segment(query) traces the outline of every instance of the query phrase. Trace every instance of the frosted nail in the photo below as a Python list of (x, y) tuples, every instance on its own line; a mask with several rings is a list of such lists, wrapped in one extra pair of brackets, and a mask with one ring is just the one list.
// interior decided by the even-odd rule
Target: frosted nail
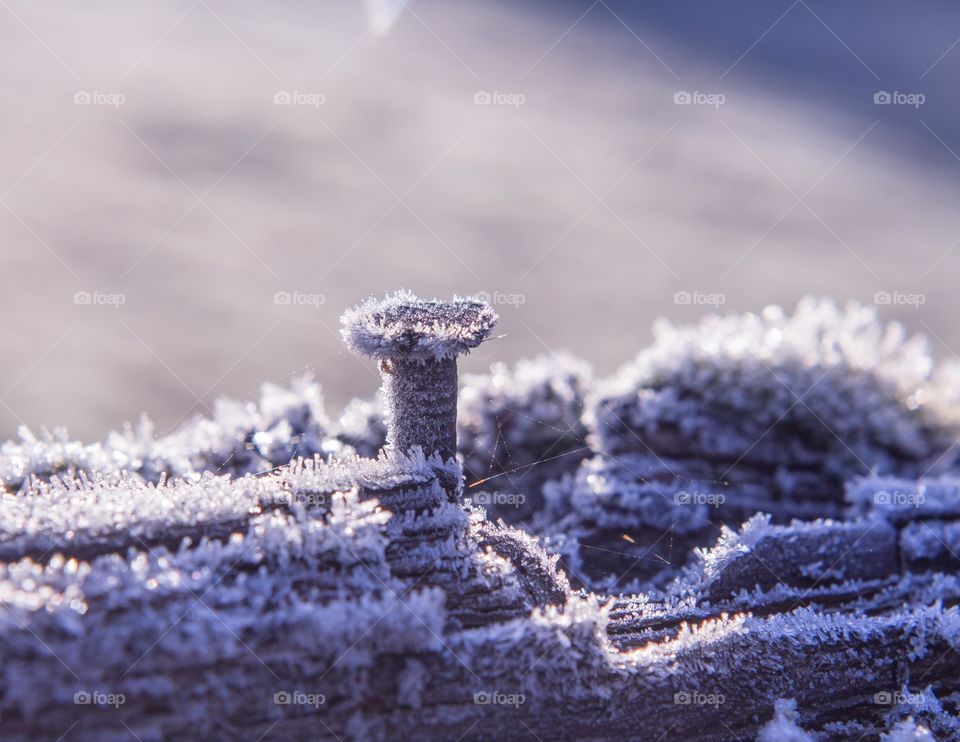
[(445, 460), (455, 458), (458, 384), (456, 357), (477, 346), (489, 336), (499, 317), (486, 302), (455, 297), (452, 301), (422, 300), (409, 292), (401, 291), (382, 300), (371, 298), (343, 314), (341, 335), (352, 351), (379, 359), (386, 407), (387, 441), (389, 447), (404, 452), (418, 446), (428, 455), (436, 452)]

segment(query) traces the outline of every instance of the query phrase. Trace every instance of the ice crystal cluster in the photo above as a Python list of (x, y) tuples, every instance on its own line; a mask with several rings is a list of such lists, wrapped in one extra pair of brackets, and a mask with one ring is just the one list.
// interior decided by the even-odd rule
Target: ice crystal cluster
[[(220, 400), (211, 412), (159, 437), (146, 419), (91, 445), (74, 441), (60, 429), (0, 445), (0, 738), (198, 738), (385, 739), (572, 739), (949, 740), (960, 738), (960, 476), (956, 462), (958, 371), (950, 364), (935, 366), (926, 346), (862, 308), (805, 300), (792, 315), (771, 308), (758, 315), (707, 318), (693, 328), (658, 326), (656, 341), (610, 379), (596, 379), (586, 363), (565, 355), (538, 358), (463, 378), (459, 398), (458, 460), (429, 450), (391, 448), (381, 399), (353, 400), (340, 415), (328, 415), (319, 385), (310, 377), (264, 387), (257, 401)], [(480, 302), (421, 303), (402, 293), (363, 305), (345, 318), (346, 343), (386, 362), (445, 365), (488, 335), (496, 315)]]
[(342, 318), (343, 329), (341, 333), (348, 347), (358, 353), (384, 359), (393, 359), (401, 352), (409, 358), (420, 361), (451, 359), (475, 347), (488, 337), (497, 320), (497, 315), (489, 305), (480, 301), (455, 297), (452, 302), (443, 303), (436, 300), (421, 300), (409, 291), (400, 291), (383, 299), (370, 298), (356, 307), (346, 311)]
[(70, 476), (82, 472), (88, 475), (116, 476), (118, 472), (130, 472), (152, 482), (158, 482), (163, 477), (194, 478), (206, 472), (236, 476), (268, 470), (299, 457), (308, 458), (337, 452), (350, 453), (353, 449), (333, 436), (331, 423), (324, 409), (320, 387), (308, 375), (294, 380), (289, 389), (272, 384), (263, 384), (258, 403), (221, 398), (214, 404), (212, 415), (197, 417), (171, 433), (157, 437), (154, 425), (144, 416), (136, 426), (127, 425), (120, 431), (109, 434), (103, 443), (87, 445), (70, 440), (64, 430), (45, 431), (40, 437), (23, 427), (19, 432), (20, 441), (4, 443), (0, 448), (0, 481), (9, 489), (18, 489), (30, 478), (46, 479), (63, 474)]
[(774, 718), (761, 729), (756, 742), (815, 742), (814, 737), (802, 729), (796, 722), (797, 711), (795, 699), (778, 699), (775, 704)]
[(828, 507), (842, 500), (843, 484), (854, 476), (872, 473), (917, 476), (934, 466), (948, 469), (955, 455), (949, 451), (957, 415), (956, 367), (946, 367), (937, 374), (924, 338), (907, 338), (901, 325), (878, 323), (874, 310), (854, 305), (839, 310), (832, 302), (807, 299), (790, 315), (771, 307), (756, 315), (709, 316), (694, 327), (676, 328), (663, 321), (655, 327), (656, 340), (600, 390), (591, 413), (600, 448), (613, 456), (632, 451), (646, 456), (681, 457), (702, 465), (713, 486), (748, 490), (762, 487), (768, 498)]

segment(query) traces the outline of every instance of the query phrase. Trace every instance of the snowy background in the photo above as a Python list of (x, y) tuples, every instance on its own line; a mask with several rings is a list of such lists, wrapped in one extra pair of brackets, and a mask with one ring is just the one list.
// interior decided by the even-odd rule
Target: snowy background
[[(960, 254), (960, 103), (954, 93), (960, 59), (960, 7), (944, 2), (832, 4), (821, 0), (644, 6), (619, 1), (532, 3), (414, 1), (383, 34), (362, 4), (186, 0), (133, 7), (113, 0), (89, 4), (0, 0), (0, 110), (0, 263), (6, 356), (0, 367), (0, 435), (10, 437), (19, 425), (66, 425), (73, 435), (91, 439), (146, 410), (162, 433), (193, 414), (207, 412), (216, 395), (256, 398), (259, 385), (313, 368), (334, 415), (351, 395), (370, 396), (378, 383), (373, 365), (347, 353), (336, 331), (340, 312), (366, 295), (405, 286), (423, 295), (486, 292), (496, 302), (505, 336), (464, 360), (463, 369), (567, 348), (609, 373), (648, 342), (657, 315), (687, 321), (713, 310), (755, 310), (770, 302), (792, 306), (806, 293), (881, 302), (881, 314), (928, 334), (941, 358), (960, 350), (955, 281)], [(674, 103), (686, 91), (694, 103)], [(875, 104), (882, 90), (892, 103)]]

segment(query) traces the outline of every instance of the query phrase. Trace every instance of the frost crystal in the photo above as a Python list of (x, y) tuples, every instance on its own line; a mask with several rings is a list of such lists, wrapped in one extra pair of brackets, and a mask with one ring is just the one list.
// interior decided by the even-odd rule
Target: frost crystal
[(649, 456), (686, 458), (708, 471), (702, 474), (712, 486), (762, 486), (771, 505), (800, 518), (808, 515), (793, 509), (795, 503), (816, 502), (822, 514), (833, 514), (845, 480), (872, 472), (916, 476), (934, 464), (946, 469), (954, 458), (946, 453), (956, 437), (957, 393), (946, 384), (932, 381), (933, 363), (923, 338), (906, 339), (901, 325), (881, 325), (872, 309), (852, 304), (841, 310), (831, 302), (806, 299), (791, 317), (772, 307), (757, 315), (710, 316), (694, 327), (678, 328), (659, 322), (653, 346), (645, 350), (596, 396), (591, 418), (602, 450), (612, 455), (633, 452)]
[(324, 411), (319, 387), (309, 376), (293, 380), (290, 390), (264, 383), (258, 404), (222, 399), (215, 403), (212, 418), (197, 417), (170, 434), (156, 439), (153, 424), (144, 417), (136, 427), (128, 425), (122, 431), (111, 433), (103, 444), (86, 445), (69, 440), (65, 431), (59, 430), (36, 437), (24, 428), (20, 430), (20, 443), (9, 442), (0, 447), (0, 481), (10, 489), (18, 489), (31, 477), (46, 480), (59, 475), (115, 476), (120, 471), (137, 474), (145, 480), (156, 483), (163, 477), (197, 477), (206, 472), (236, 476), (263, 471), (290, 462), (293, 458), (353, 451), (348, 445), (334, 437), (332, 426)]
[[(146, 420), (91, 446), (73, 441), (60, 429), (0, 446), (0, 710), (4, 739), (77, 739), (263, 737), (353, 739), (494, 739), (527, 732), (544, 739), (636, 738), (806, 740), (858, 737), (909, 740), (960, 739), (960, 484), (950, 434), (956, 432), (960, 367), (942, 367), (936, 379), (926, 350), (860, 308), (804, 301), (791, 318), (775, 310), (660, 331), (657, 342), (610, 382), (597, 386), (585, 364), (568, 357), (538, 359), (466, 378), (460, 404), (460, 459), (454, 457), (455, 355), (484, 340), (496, 316), (471, 299), (440, 305), (402, 293), (346, 313), (344, 334), (352, 346), (385, 360), (389, 437), (380, 400), (353, 401), (336, 421), (325, 414), (319, 386), (307, 377), (286, 388), (265, 385), (257, 402), (220, 400), (212, 413), (159, 438)], [(85, 708), (87, 691), (126, 701), (109, 710)], [(398, 446), (397, 424), (413, 434)]]
[(886, 721), (890, 728), (888, 733), (880, 737), (883, 742), (933, 742), (956, 739), (960, 734), (960, 720), (956, 715), (948, 713), (929, 685), (921, 692), (916, 692), (905, 686), (894, 694), (886, 693), (887, 698), (897, 701), (894, 707), (887, 716)]
[(815, 738), (796, 724), (797, 706), (795, 699), (778, 699), (774, 706), (774, 716), (767, 724), (762, 727), (757, 738), (757, 742), (814, 742)]
[(928, 728), (922, 725), (917, 725), (915, 721), (911, 719), (907, 719), (897, 723), (895, 727), (889, 732), (881, 735), (881, 742), (937, 742), (937, 740)]
[(456, 297), (449, 303), (436, 300), (421, 300), (409, 291), (400, 291), (381, 300), (371, 297), (360, 305), (343, 313), (341, 333), (348, 347), (358, 353), (384, 359), (395, 358), (399, 355), (423, 361), (450, 359), (475, 347), (488, 337), (497, 320), (497, 315), (487, 303)]

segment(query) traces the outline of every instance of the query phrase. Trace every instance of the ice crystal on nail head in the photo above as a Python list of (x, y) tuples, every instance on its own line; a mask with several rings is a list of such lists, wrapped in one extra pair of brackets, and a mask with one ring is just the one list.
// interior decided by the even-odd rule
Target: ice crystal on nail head
[(451, 302), (419, 299), (410, 291), (400, 291), (381, 300), (371, 297), (361, 304), (344, 312), (341, 321), (343, 326), (341, 334), (348, 347), (358, 353), (379, 358), (403, 356), (417, 360), (438, 360), (455, 357), (475, 347), (488, 337), (497, 320), (497, 315), (489, 305), (481, 301), (455, 296)]

